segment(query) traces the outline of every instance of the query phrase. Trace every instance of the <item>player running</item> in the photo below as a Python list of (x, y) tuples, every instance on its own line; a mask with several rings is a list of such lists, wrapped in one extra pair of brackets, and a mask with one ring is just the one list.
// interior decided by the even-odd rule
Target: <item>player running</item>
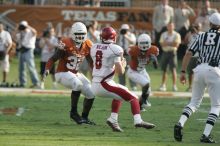
[(116, 83), (113, 79), (115, 72), (120, 73), (118, 74), (123, 74), (125, 70), (126, 62), (123, 56), (123, 49), (119, 46), (115, 44), (116, 38), (116, 34), (115, 30), (111, 27), (106, 27), (102, 29), (100, 36), (101, 42), (93, 45), (90, 51), (91, 56), (93, 60), (93, 70), (92, 77), (93, 75), (92, 84), (92, 90), (95, 95), (105, 97), (113, 97), (112, 106), (112, 111), (110, 116), (107, 120), (107, 124), (111, 127), (113, 131), (120, 132), (124, 131), (120, 127), (118, 121), (118, 113), (121, 106), (122, 100), (130, 102), (131, 106), (131, 110), (133, 115), (135, 127), (142, 127), (147, 129), (151, 129), (155, 127), (155, 125), (147, 122), (143, 121), (140, 114), (140, 108), (139, 104), (138, 97), (132, 93), (124, 86)]
[[(53, 65), (58, 59), (59, 61), (58, 66), (55, 75), (56, 81), (66, 87), (72, 90), (71, 97), (71, 105), (70, 118), (72, 119), (78, 124), (86, 123), (87, 124), (95, 125), (95, 123), (89, 120), (88, 117), (91, 108), (95, 97), (92, 91), (91, 90), (91, 86), (90, 82), (83, 74), (78, 72), (80, 65), (85, 57), (92, 67), (92, 61), (90, 55), (90, 49), (92, 45), (92, 43), (90, 40), (86, 39), (87, 34), (87, 30), (85, 25), (81, 22), (77, 22), (72, 25), (71, 31), (72, 37), (70, 38), (65, 38), (61, 39), (59, 46), (59, 49), (55, 53), (48, 61), (46, 65), (46, 67), (45, 76), (49, 74), (49, 71)], [(77, 108), (78, 102), (81, 92), (85, 95), (85, 100), (84, 98), (82, 117), (78, 114)]]
[(150, 78), (145, 68), (146, 68), (146, 65), (150, 63), (152, 61), (156, 69), (158, 66), (157, 56), (159, 55), (159, 49), (155, 46), (151, 45), (151, 39), (149, 35), (145, 34), (141, 34), (138, 38), (138, 44), (129, 48), (128, 53), (130, 56), (129, 68), (127, 72), (127, 76), (134, 82), (142, 86), (142, 93), (141, 97), (139, 101), (141, 110), (144, 111), (146, 107), (150, 107), (152, 105), (151, 104), (148, 100), (150, 93), (151, 89), (150, 88)]

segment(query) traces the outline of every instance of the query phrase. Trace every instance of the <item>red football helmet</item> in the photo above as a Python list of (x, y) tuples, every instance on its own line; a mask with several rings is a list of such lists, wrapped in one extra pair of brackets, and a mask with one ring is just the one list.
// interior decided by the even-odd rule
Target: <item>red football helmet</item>
[(111, 27), (106, 27), (104, 28), (103, 28), (100, 35), (100, 40), (101, 38), (102, 42), (107, 43), (115, 43), (116, 41), (116, 31)]

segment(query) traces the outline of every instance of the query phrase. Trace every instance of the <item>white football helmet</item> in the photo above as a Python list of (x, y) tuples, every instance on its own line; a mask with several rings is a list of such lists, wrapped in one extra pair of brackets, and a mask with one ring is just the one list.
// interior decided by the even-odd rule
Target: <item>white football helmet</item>
[(86, 39), (87, 35), (87, 30), (86, 26), (82, 23), (81, 22), (77, 22), (73, 24), (71, 30), (71, 36), (74, 41), (79, 44), (83, 43)]
[(151, 46), (151, 39), (149, 35), (147, 34), (141, 34), (138, 38), (138, 47), (139, 47), (141, 51), (147, 51)]

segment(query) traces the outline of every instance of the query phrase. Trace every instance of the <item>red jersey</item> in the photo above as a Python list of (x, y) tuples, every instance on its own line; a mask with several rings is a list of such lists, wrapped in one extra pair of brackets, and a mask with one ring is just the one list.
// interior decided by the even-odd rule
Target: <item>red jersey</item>
[(130, 56), (130, 60), (129, 65), (132, 70), (136, 70), (136, 71), (145, 69), (145, 67), (150, 61), (150, 56), (153, 55), (158, 56), (159, 54), (159, 50), (156, 46), (152, 45), (146, 52), (142, 52), (139, 48), (138, 46), (134, 46), (130, 47), (130, 49), (128, 53)]
[(55, 61), (56, 62), (58, 59), (59, 61), (56, 72), (65, 72), (69, 71), (75, 73), (77, 73), (79, 69), (79, 67), (85, 57), (91, 66), (92, 64), (92, 60), (90, 56), (90, 51), (92, 44), (92, 42), (91, 41), (87, 39), (86, 41), (82, 43), (80, 48), (77, 48), (76, 45), (71, 38), (62, 38), (60, 44), (61, 44), (63, 48), (62, 49), (58, 49), (55, 53), (48, 61), (46, 65), (46, 69), (50, 70)]

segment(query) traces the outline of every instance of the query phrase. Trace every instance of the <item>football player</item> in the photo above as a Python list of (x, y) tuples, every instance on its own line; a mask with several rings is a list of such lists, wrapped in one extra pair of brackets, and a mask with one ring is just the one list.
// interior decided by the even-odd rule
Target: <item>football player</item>
[[(55, 53), (48, 61), (46, 65), (45, 77), (49, 74), (49, 71), (53, 65), (58, 59), (59, 61), (55, 75), (56, 81), (66, 87), (72, 90), (71, 97), (71, 105), (70, 118), (72, 119), (78, 124), (86, 123), (87, 124), (95, 125), (95, 123), (89, 120), (88, 117), (91, 108), (95, 97), (91, 89), (91, 85), (90, 82), (83, 74), (78, 72), (80, 64), (81, 64), (84, 58), (86, 58), (90, 65), (92, 66), (92, 61), (90, 55), (90, 49), (92, 45), (91, 41), (87, 39), (87, 31), (86, 27), (83, 23), (79, 22), (77, 22), (72, 25), (71, 32), (72, 36), (68, 38), (62, 38), (59, 44), (58, 50)], [(82, 116), (79, 115), (77, 109), (78, 102), (81, 92), (85, 95), (85, 99), (84, 99)]]
[(155, 127), (155, 125), (147, 122), (143, 121), (140, 114), (140, 108), (138, 98), (136, 95), (129, 91), (127, 87), (116, 83), (113, 79), (115, 72), (122, 74), (124, 73), (126, 64), (125, 58), (123, 58), (123, 49), (119, 46), (115, 44), (116, 38), (116, 34), (115, 30), (111, 27), (106, 27), (102, 29), (100, 36), (101, 43), (94, 44), (90, 51), (91, 56), (93, 60), (92, 86), (92, 90), (96, 96), (109, 97), (113, 98), (112, 103), (112, 109), (110, 117), (107, 120), (107, 124), (111, 127), (113, 131), (120, 132), (124, 131), (120, 127), (118, 121), (118, 113), (123, 99), (131, 104), (131, 110), (133, 115), (135, 127), (142, 127), (147, 129), (151, 129)]
[(129, 78), (134, 82), (141, 85), (142, 89), (142, 95), (141, 95), (139, 103), (140, 103), (141, 110), (144, 111), (146, 107), (150, 107), (152, 105), (151, 104), (148, 100), (149, 95), (151, 90), (150, 87), (150, 78), (145, 68), (147, 67), (145, 66), (151, 62), (153, 62), (154, 67), (157, 68), (158, 66), (157, 56), (159, 55), (159, 49), (155, 46), (151, 45), (151, 39), (149, 35), (147, 34), (142, 34), (138, 37), (138, 41), (137, 45), (133, 46), (129, 48), (128, 53), (130, 55), (130, 59), (129, 66), (127, 73), (128, 78)]

